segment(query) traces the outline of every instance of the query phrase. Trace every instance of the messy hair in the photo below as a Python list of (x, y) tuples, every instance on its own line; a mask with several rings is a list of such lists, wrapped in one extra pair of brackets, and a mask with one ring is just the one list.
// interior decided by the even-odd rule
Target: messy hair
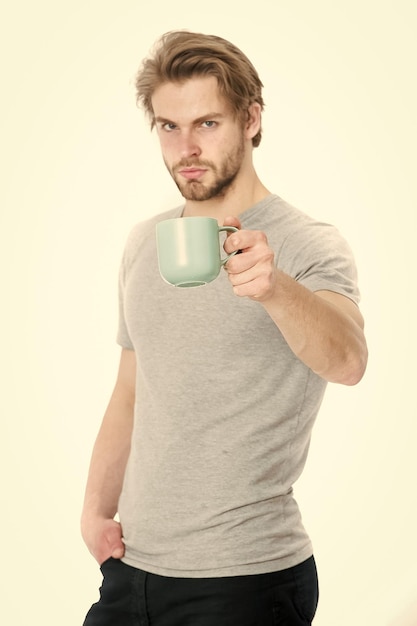
[[(165, 33), (157, 43), (151, 55), (143, 61), (135, 82), (138, 105), (142, 106), (151, 121), (151, 127), (155, 124), (151, 98), (154, 92), (161, 85), (167, 82), (181, 82), (196, 76), (215, 76), (220, 91), (238, 118), (245, 119), (251, 104), (258, 103), (263, 111), (264, 105), (262, 91), (263, 85), (254, 66), (239, 48), (221, 37), (182, 30)], [(261, 128), (251, 141), (256, 148), (261, 140)]]

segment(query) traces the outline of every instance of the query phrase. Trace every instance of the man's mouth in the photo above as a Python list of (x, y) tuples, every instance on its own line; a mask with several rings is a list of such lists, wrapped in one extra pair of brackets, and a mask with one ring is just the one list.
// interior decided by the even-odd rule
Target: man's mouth
[(179, 174), (184, 178), (188, 180), (197, 180), (203, 176), (206, 172), (207, 170), (202, 168), (196, 167), (184, 167), (179, 170)]

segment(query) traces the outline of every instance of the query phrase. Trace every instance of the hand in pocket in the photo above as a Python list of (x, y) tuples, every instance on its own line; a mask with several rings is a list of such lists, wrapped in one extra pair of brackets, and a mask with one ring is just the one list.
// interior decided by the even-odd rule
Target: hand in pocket
[(99, 519), (89, 524), (88, 527), (83, 529), (83, 534), (84, 540), (91, 553), (100, 565), (111, 557), (118, 559), (123, 557), (125, 550), (125, 546), (122, 539), (122, 529), (120, 523), (112, 519)]

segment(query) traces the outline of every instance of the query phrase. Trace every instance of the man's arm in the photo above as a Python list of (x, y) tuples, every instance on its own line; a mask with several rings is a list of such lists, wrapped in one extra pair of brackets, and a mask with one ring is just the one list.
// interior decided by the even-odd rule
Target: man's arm
[[(232, 257), (225, 266), (235, 293), (241, 297), (248, 297), (261, 303), (280, 330), (293, 352), (310, 368), (327, 381), (350, 385), (358, 383), (365, 372), (367, 361), (367, 346), (363, 330), (364, 324), (362, 316), (357, 306), (348, 297), (329, 291), (318, 291), (314, 293), (277, 268), (274, 261), (274, 253), (269, 246), (265, 234), (259, 231), (243, 230), (230, 235), (225, 243), (225, 250), (229, 253), (239, 248), (243, 253)], [(241, 226), (236, 218), (226, 218), (225, 225)]]
[(280, 329), (287, 342), (296, 355), (316, 373), (327, 381), (348, 385), (355, 385), (360, 381), (366, 369), (367, 357), (367, 347), (363, 331), (364, 325), (362, 316), (356, 304), (343, 295), (328, 291), (312, 292), (281, 272), (276, 279), (274, 294), (263, 302), (263, 306)]
[(124, 555), (124, 545), (122, 539), (122, 530), (120, 524), (114, 520), (122, 487), (125, 470), (131, 442), (135, 396), (135, 381), (136, 363), (134, 350), (122, 349), (117, 380), (97, 437), (92, 454), (81, 521), (81, 530), (86, 545), (99, 564), (111, 557), (120, 558)]

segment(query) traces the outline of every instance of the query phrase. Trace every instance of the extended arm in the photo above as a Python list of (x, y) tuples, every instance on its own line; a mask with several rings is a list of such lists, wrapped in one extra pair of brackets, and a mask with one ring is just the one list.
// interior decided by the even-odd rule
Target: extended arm
[(367, 349), (363, 331), (364, 326), (362, 316), (357, 306), (345, 296), (329, 291), (320, 291), (313, 293), (279, 270), (275, 270), (274, 288), (272, 295), (263, 302), (263, 306), (280, 329), (287, 342), (296, 355), (317, 374), (330, 382), (353, 385), (359, 382), (365, 371), (367, 360)]
[(100, 564), (110, 557), (121, 558), (125, 552), (120, 524), (114, 520), (121, 490), (131, 441), (135, 395), (135, 381), (136, 363), (134, 351), (122, 349), (117, 380), (100, 428), (93, 450), (87, 483), (81, 522), (82, 535), (90, 551)]
[[(348, 297), (329, 291), (312, 292), (276, 267), (274, 261), (274, 253), (269, 247), (265, 234), (259, 231), (247, 231), (243, 230), (230, 235), (225, 244), (226, 252), (241, 249), (244, 253), (233, 257), (228, 262), (226, 268), (235, 294), (241, 297), (248, 297), (261, 303), (280, 330), (293, 352), (316, 373), (328, 381), (354, 386), (361, 379), (365, 371), (367, 360), (367, 348), (363, 330), (364, 325), (362, 316), (357, 306)], [(228, 218), (224, 224), (238, 226), (237, 218)]]

